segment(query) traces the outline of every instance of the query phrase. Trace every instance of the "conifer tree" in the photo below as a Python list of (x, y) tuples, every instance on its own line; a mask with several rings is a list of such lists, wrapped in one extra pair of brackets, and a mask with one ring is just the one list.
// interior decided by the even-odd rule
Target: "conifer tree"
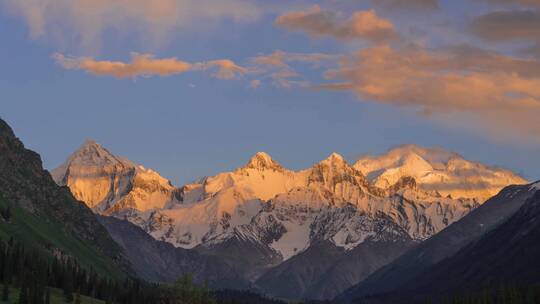
[(525, 301), (526, 304), (534, 304), (535, 302), (535, 298), (534, 289), (531, 287), (527, 289), (527, 293)]
[(73, 302), (74, 298), (73, 297), (73, 291), (74, 287), (73, 284), (73, 277), (71, 271), (72, 270), (68, 268), (64, 277), (64, 297), (66, 302), (69, 303)]
[(48, 287), (46, 288), (45, 299), (45, 304), (50, 304), (50, 288)]
[(28, 293), (28, 289), (25, 285), (21, 287), (19, 297), (19, 304), (29, 304)]
[(2, 301), (7, 302), (9, 299), (9, 284), (6, 282), (4, 282), (2, 297)]
[(81, 296), (79, 292), (77, 292), (75, 298), (75, 304), (81, 304)]
[(10, 221), (11, 219), (12, 214), (11, 209), (10, 205), (9, 207), (8, 205), (5, 211), (5, 215), (4, 217), (6, 221)]

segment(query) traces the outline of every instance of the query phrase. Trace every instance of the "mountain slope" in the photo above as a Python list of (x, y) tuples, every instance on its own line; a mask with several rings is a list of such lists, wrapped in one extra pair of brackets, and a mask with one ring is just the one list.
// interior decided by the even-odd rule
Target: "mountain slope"
[[(400, 255), (408, 248), (414, 244), (408, 233), (383, 214), (372, 217), (364, 214), (359, 217), (354, 216), (354, 222), (365, 224), (369, 222), (365, 239), (358, 245), (349, 250), (339, 246), (330, 240), (321, 239), (310, 246), (305, 250), (266, 272), (256, 283), (265, 291), (277, 297), (299, 299), (331, 299), (348, 287), (360, 281), (372, 272)], [(334, 221), (337, 217), (332, 217), (329, 221)], [(351, 208), (349, 212), (355, 211)]]
[(450, 195), (456, 198), (475, 198), (481, 203), (498, 193), (503, 187), (513, 184), (527, 184), (526, 180), (507, 170), (486, 166), (479, 163), (466, 160), (458, 154), (438, 148), (425, 148), (414, 145), (403, 145), (392, 149), (380, 156), (367, 156), (358, 160), (354, 165), (355, 168), (367, 175), (376, 186), (386, 188), (392, 185), (403, 176), (410, 176), (415, 178), (420, 188), (428, 191), (433, 190), (444, 196)]
[(456, 290), (474, 290), (479, 291), (486, 287), (497, 285), (502, 283), (523, 285), (525, 286), (540, 283), (538, 272), (540, 268), (540, 261), (538, 257), (540, 253), (540, 191), (535, 191), (534, 195), (528, 199), (522, 207), (510, 218), (494, 230), (489, 232), (477, 241), (472, 243), (450, 258), (432, 267), (410, 286), (417, 290), (422, 290), (430, 293), (438, 291), (442, 292)]
[(175, 247), (168, 243), (154, 239), (137, 226), (127, 221), (117, 219), (113, 217), (99, 216), (99, 221), (107, 228), (114, 240), (124, 248), (128, 258), (135, 271), (140, 277), (152, 282), (171, 282), (186, 274), (192, 274), (194, 280), (198, 283), (208, 283), (210, 287), (215, 289), (234, 288), (248, 288), (249, 284), (229, 265), (215, 257), (201, 255), (195, 251)]
[(414, 281), (417, 276), (439, 262), (453, 255), (465, 246), (500, 224), (513, 215), (534, 193), (529, 185), (516, 185), (507, 187), (498, 194), (460, 220), (426, 241), (420, 244), (393, 262), (377, 271), (356, 287), (350, 289), (342, 298), (351, 299), (369, 295), (388, 293), (397, 290), (410, 282)]
[(78, 201), (73, 197), (68, 188), (57, 186), (47, 171), (43, 169), (40, 157), (37, 153), (26, 149), (7, 124), (0, 118), (0, 195), (3, 207), (11, 206), (13, 215), (11, 221), (3, 221), (0, 225), (3, 237), (14, 237), (37, 249), (44, 250), (51, 254), (59, 252), (74, 256), (79, 259), (81, 264), (91, 266), (109, 275), (121, 276), (120, 268), (127, 269), (121, 248), (114, 242), (104, 227), (99, 224), (94, 215), (83, 203)]
[(469, 292), (480, 292), (486, 288), (493, 289), (502, 284), (522, 286), (529, 286), (540, 283), (540, 277), (538, 276), (540, 247), (540, 192), (530, 187), (532, 194), (518, 211), (500, 225), (463, 248), (452, 256), (428, 268), (417, 276), (411, 281), (381, 298), (385, 302), (394, 303), (408, 299), (406, 303), (420, 302), (427, 296), (437, 297), (441, 295), (459, 294)]

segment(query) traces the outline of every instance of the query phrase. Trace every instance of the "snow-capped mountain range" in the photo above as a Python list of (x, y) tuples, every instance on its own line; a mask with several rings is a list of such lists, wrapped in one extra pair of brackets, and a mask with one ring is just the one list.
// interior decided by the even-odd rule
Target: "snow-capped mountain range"
[(245, 165), (230, 172), (224, 172), (177, 188), (156, 172), (114, 155), (94, 141), (87, 141), (60, 166), (51, 173), (57, 184), (68, 186), (76, 198), (88, 204), (96, 213), (127, 220), (143, 229), (154, 238), (203, 255), (215, 257), (246, 281), (267, 293), (278, 297), (327, 299), (358, 283), (374, 271), (392, 261), (414, 245), (427, 239), (463, 217), (508, 184), (527, 184), (524, 179), (509, 171), (466, 160), (457, 154), (440, 149), (429, 149), (412, 145), (400, 146), (383, 155), (363, 157), (351, 166), (341, 155), (336, 153), (306, 169), (295, 171), (287, 169), (263, 152), (256, 153)]
[(318, 240), (329, 240), (336, 245), (350, 250), (366, 240), (379, 237), (381, 219), (395, 223), (396, 227), (381, 227), (387, 229), (403, 230), (414, 240), (424, 240), (463, 216), (506, 185), (527, 182), (510, 171), (493, 168), (465, 160), (457, 154), (438, 149), (428, 149), (411, 145), (398, 147), (379, 157), (364, 157), (351, 166), (339, 154), (333, 153), (326, 159), (305, 170), (293, 171), (286, 169), (265, 153), (257, 153), (243, 167), (176, 188), (169, 181), (153, 171), (114, 155), (93, 141), (87, 141), (82, 147), (69, 157), (67, 161), (51, 173), (59, 185), (67, 185), (77, 198), (87, 203), (95, 212), (127, 219), (141, 227), (155, 238), (169, 242), (178, 247), (193, 248), (200, 246), (212, 246), (233, 237), (250, 240), (273, 250), (285, 260), (304, 250)]

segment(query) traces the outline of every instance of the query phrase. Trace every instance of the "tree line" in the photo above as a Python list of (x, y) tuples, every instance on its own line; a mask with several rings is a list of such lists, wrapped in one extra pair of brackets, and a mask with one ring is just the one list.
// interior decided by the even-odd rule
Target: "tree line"
[(272, 300), (247, 291), (226, 291), (212, 292), (206, 284), (196, 284), (191, 275), (187, 274), (181, 277), (173, 284), (152, 284), (136, 278), (128, 277), (123, 280), (118, 281), (99, 274), (91, 267), (86, 268), (79, 264), (75, 258), (60, 253), (50, 254), (34, 249), (29, 249), (22, 244), (11, 238), (6, 242), (0, 240), (0, 281), (3, 286), (0, 295), (0, 300), (5, 302), (10, 301), (10, 290), (19, 289), (18, 304), (51, 304), (51, 288), (63, 290), (64, 303), (80, 304), (82, 295), (101, 300), (108, 304), (225, 304), (264, 303), (273, 304), (284, 302)]
[(432, 298), (428, 298), (425, 300), (425, 304), (433, 304), (437, 303), (444, 304), (535, 304), (540, 303), (540, 285), (525, 285), (525, 286), (513, 283), (503, 283), (497, 288), (487, 288), (480, 292), (473, 292), (451, 296), (445, 296), (441, 299), (437, 301)]
[(9, 301), (10, 288), (17, 288), (19, 292), (19, 304), (50, 304), (51, 288), (63, 289), (65, 303), (79, 304), (82, 295), (102, 300), (108, 303), (128, 304), (159, 303), (159, 291), (157, 287), (128, 277), (122, 283), (100, 275), (90, 267), (88, 270), (80, 265), (73, 257), (62, 255), (51, 257), (37, 250), (29, 250), (11, 238), (8, 242), (0, 241), (0, 278), (3, 285), (2, 296), (3, 301)]

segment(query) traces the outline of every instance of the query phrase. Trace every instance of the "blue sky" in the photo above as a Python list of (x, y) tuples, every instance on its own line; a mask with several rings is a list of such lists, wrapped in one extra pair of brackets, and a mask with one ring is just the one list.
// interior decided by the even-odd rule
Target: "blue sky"
[[(47, 168), (54, 168), (88, 138), (93, 138), (113, 152), (154, 169), (178, 184), (242, 165), (256, 151), (266, 151), (285, 166), (296, 169), (309, 166), (335, 151), (352, 160), (365, 153), (380, 153), (395, 145), (407, 143), (443, 147), (460, 153), (467, 158), (512, 169), (532, 180), (540, 178), (540, 123), (534, 121), (540, 101), (534, 88), (540, 72), (536, 70), (537, 58), (529, 54), (522, 54), (521, 49), (537, 42), (527, 37), (509, 40), (483, 23), (471, 30), (466, 24), (485, 22), (481, 17), (492, 12), (537, 11), (537, 6), (521, 6), (518, 0), (500, 6), (480, 1), (469, 6), (463, 1), (441, 2), (438, 9), (399, 6), (391, 0), (384, 4), (365, 1), (276, 1), (271, 6), (264, 2), (231, 0), (230, 6), (238, 5), (238, 16), (223, 8), (208, 5), (193, 12), (198, 18), (183, 20), (181, 16), (157, 29), (154, 23), (131, 16), (120, 31), (116, 22), (105, 19), (104, 25), (96, 29), (93, 24), (78, 28), (67, 15), (43, 11), (44, 24), (39, 35), (32, 32), (32, 20), (25, 18), (28, 7), (11, 0), (0, 0), (0, 34), (3, 40), (0, 50), (0, 92), (2, 103), (0, 116), (8, 122), (26, 145), (40, 153)], [(220, 59), (228, 59), (244, 69), (233, 77), (218, 77), (216, 68), (193, 68), (188, 72), (160, 75), (144, 73), (122, 78), (97, 73), (83, 64), (86, 57), (96, 62), (113, 61), (128, 64), (133, 53), (150, 54), (156, 59), (174, 57), (195, 67), (200, 63)], [(290, 54), (324, 54), (339, 57), (328, 62), (309, 62), (287, 61), (287, 67), (298, 75), (288, 88), (276, 83), (272, 76), (279, 68), (272, 66), (256, 66), (252, 59), (278, 51)], [(428, 54), (432, 58), (445, 57), (444, 68), (435, 71), (424, 62), (405, 67), (395, 60), (379, 67), (356, 56), (362, 49), (391, 50), (399, 58), (409, 58), (411, 44), (414, 51)], [(391, 40), (382, 32), (353, 31), (341, 36), (354, 12), (365, 12), (373, 9), (378, 19), (391, 23)], [(446, 56), (455, 56), (453, 45), (466, 45), (464, 58), (478, 58), (472, 47), (502, 56), (492, 62), (456, 67)], [(315, 29), (296, 19), (299, 13), (327, 18), (335, 24), (335, 31)], [(375, 91), (365, 90), (390, 76), (379, 71), (395, 69), (396, 73), (405, 73), (405, 78), (393, 79), (401, 90), (382, 85)], [(483, 86), (499, 83), (516, 83), (496, 96), (482, 92)], [(403, 79), (427, 74), (432, 78), (444, 75), (437, 83), (424, 78), (414, 82)], [(529, 64), (511, 63), (502, 67), (493, 64), (509, 59), (528, 60)], [(52, 57), (56, 52), (70, 59), (71, 67)], [(321, 84), (344, 84), (348, 89), (329, 89)], [(166, 0), (181, 9), (190, 1)], [(458, 77), (458, 82), (446, 87), (444, 81)], [(81, 41), (88, 31), (92, 32), (90, 43)], [(527, 96), (527, 100), (507, 99), (514, 95)], [(278, 16), (289, 16), (286, 22), (277, 22)], [(460, 87), (478, 79), (478, 85)], [(438, 93), (452, 87), (451, 95)], [(260, 81), (260, 86), (252, 87), (253, 80)], [(149, 0), (138, 0), (131, 3), (153, 2)], [(410, 86), (418, 91), (409, 94)], [(485, 39), (494, 35), (500, 39)], [(329, 76), (333, 70), (338, 76)]]

